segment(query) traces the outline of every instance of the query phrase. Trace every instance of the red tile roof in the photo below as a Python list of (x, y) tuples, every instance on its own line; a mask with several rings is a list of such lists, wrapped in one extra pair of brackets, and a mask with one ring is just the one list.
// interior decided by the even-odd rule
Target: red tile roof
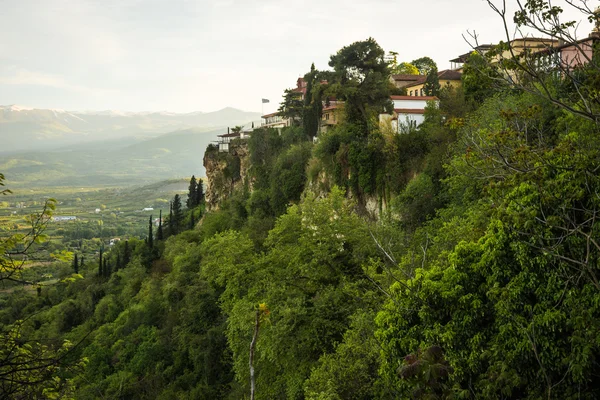
[(240, 133), (231, 133), (227, 134), (217, 135), (218, 137), (227, 138), (236, 137), (240, 137)]
[(266, 118), (275, 116), (279, 114), (279, 112), (273, 112), (275, 113), (271, 113), (266, 115), (261, 116), (261, 118)]
[(435, 101), (440, 100), (435, 96), (409, 96), (393, 95), (389, 97), (392, 99), (390, 100), (420, 100), (431, 101)]
[(462, 74), (462, 73), (457, 71), (451, 70), (443, 70), (438, 73), (438, 77), (439, 79), (448, 80), (461, 80)]

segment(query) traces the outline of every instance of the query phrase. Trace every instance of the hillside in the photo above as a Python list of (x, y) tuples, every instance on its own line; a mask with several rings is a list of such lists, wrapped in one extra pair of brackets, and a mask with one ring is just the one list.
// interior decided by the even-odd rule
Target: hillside
[[(149, 399), (289, 399), (293, 400), (450, 399), (600, 399), (599, 363), (600, 355), (600, 174), (600, 102), (596, 100), (599, 69), (596, 62), (577, 66), (576, 81), (540, 64), (531, 52), (498, 63), (488, 55), (509, 54), (504, 43), (485, 54), (469, 54), (459, 86), (436, 84), (435, 65), (429, 73), (419, 120), (404, 120), (396, 102), (414, 98), (394, 94), (384, 50), (371, 38), (345, 46), (330, 57), (331, 71), (312, 68), (304, 77), (306, 90), (287, 90), (283, 105), (286, 121), (276, 128), (260, 128), (231, 140), (226, 151), (211, 144), (204, 153), (192, 147), (205, 133), (179, 131), (143, 142), (115, 144), (94, 171), (117, 180), (120, 168), (142, 166), (153, 174), (162, 173), (155, 160), (168, 161), (172, 152), (204, 157), (206, 186), (190, 178), (185, 199), (183, 190), (167, 200), (163, 187), (184, 189), (186, 181), (136, 189), (120, 204), (121, 189), (106, 191), (114, 201), (86, 213), (102, 218), (87, 218), (85, 235), (76, 220), (64, 221), (62, 234), (73, 254), (58, 251), (42, 266), (26, 257), (45, 243), (42, 235), (53, 208), (33, 219), (29, 236), (9, 218), (26, 214), (22, 204), (11, 204), (0, 245), (0, 280), (14, 285), (0, 296), (1, 352), (12, 361), (0, 366), (0, 393), (8, 398)], [(121, 209), (126, 207), (132, 219), (148, 218), (137, 239), (120, 240)], [(527, 3), (539, 20), (561, 13), (542, 2)], [(40, 168), (40, 160), (8, 161), (1, 168)], [(109, 240), (104, 233), (104, 217), (115, 223)], [(86, 201), (86, 210), (97, 204), (83, 195), (65, 207)], [(539, 68), (525, 80), (523, 65)], [(35, 268), (43, 281), (25, 280)], [(532, 22), (522, 15), (523, 29)], [(126, 156), (132, 165), (118, 164)], [(157, 222), (156, 209), (165, 211)], [(76, 261), (85, 253), (86, 264)]]
[(14, 153), (9, 155), (0, 155), (0, 168), (14, 187), (38, 186), (111, 186), (147, 183), (169, 178), (193, 175), (204, 176), (202, 158), (204, 150), (210, 142), (217, 139), (216, 135), (222, 133), (222, 130), (188, 129), (169, 133), (148, 139), (125, 138), (97, 142), (83, 143), (46, 151)]

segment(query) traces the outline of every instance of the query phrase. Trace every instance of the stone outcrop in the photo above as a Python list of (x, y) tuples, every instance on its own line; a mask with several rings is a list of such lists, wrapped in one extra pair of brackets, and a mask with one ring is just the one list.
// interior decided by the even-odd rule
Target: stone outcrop
[(251, 185), (248, 174), (249, 168), (249, 152), (246, 144), (244, 143), (234, 146), (230, 146), (229, 152), (220, 152), (215, 148), (208, 148), (205, 153), (203, 161), (207, 178), (205, 195), (207, 211), (215, 211), (219, 209), (220, 203), (230, 197), (234, 191), (242, 188), (246, 184)]

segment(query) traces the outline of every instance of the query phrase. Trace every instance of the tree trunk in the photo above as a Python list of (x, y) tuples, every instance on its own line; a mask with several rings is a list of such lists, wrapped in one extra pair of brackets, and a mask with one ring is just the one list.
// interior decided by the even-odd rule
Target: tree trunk
[(253, 363), (254, 359), (254, 354), (259, 331), (259, 318), (260, 310), (257, 310), (256, 312), (254, 334), (250, 346), (250, 355), (249, 359), (250, 375), (251, 390), (250, 395), (250, 400), (255, 400), (255, 376)]

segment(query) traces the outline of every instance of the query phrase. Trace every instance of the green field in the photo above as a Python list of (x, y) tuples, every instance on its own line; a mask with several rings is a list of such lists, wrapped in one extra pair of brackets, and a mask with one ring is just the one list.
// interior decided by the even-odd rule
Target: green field
[[(54, 255), (66, 251), (82, 256), (89, 262), (93, 261), (101, 246), (108, 250), (112, 240), (126, 240), (132, 237), (144, 238), (147, 234), (149, 218), (158, 219), (160, 209), (168, 216), (169, 203), (176, 193), (186, 200), (189, 178), (168, 180), (137, 187), (113, 187), (109, 188), (69, 187), (36, 188), (32, 189), (13, 189), (13, 193), (0, 198), (0, 237), (7, 237), (14, 234), (25, 234), (32, 228), (27, 217), (42, 211), (46, 201), (53, 198), (56, 202), (56, 209), (53, 214), (53, 219), (49, 221), (45, 233), (48, 239), (30, 251), (23, 270), (23, 278), (32, 281), (48, 283), (57, 278), (71, 273), (68, 262), (55, 260)], [(1, 290), (11, 290), (15, 286), (5, 282)], [(75, 217), (74, 220), (59, 221), (61, 217)]]

